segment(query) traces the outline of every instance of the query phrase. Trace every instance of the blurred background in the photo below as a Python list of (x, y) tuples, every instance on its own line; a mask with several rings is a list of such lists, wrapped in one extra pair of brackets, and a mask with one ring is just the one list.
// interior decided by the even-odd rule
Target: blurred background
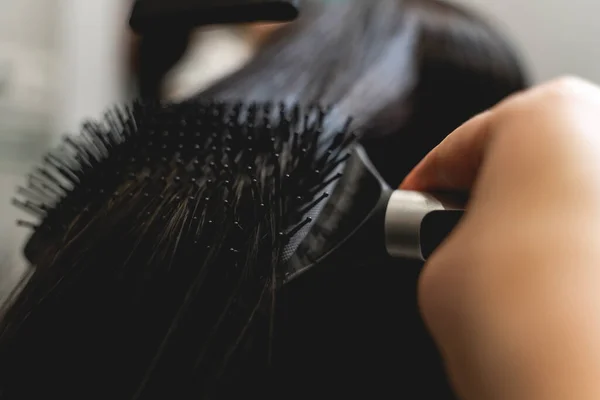
[[(82, 120), (87, 117), (98, 117), (110, 105), (127, 99), (133, 94), (135, 62), (131, 54), (137, 39), (126, 28), (132, 0), (0, 0), (0, 263), (10, 266), (11, 274), (0, 283), (0, 297), (22, 271), (23, 264), (18, 252), (28, 232), (13, 223), (20, 214), (10, 206), (10, 200), (16, 186), (24, 181), (23, 177), (48, 147), (52, 146), (62, 134), (76, 132)], [(600, 33), (596, 12), (600, 11), (599, 0), (451, 0), (466, 5), (485, 15), (512, 40), (520, 51), (534, 81), (540, 81), (564, 74), (576, 74), (600, 83), (600, 47), (596, 43)], [(262, 29), (243, 27), (213, 27), (200, 30), (191, 36), (191, 44), (180, 65), (166, 77), (165, 96), (175, 99), (184, 97), (237, 68), (250, 58), (262, 35)]]

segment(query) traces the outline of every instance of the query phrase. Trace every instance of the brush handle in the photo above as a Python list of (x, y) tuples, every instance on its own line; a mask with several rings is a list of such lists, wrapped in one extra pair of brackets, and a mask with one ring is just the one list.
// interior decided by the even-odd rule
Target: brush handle
[(391, 193), (387, 206), (384, 224), (386, 247), (389, 254), (394, 257), (415, 259), (425, 261), (455, 228), (464, 214), (464, 199), (455, 196), (396, 190)]
[(420, 241), (422, 260), (426, 261), (430, 256), (451, 233), (463, 217), (464, 211), (462, 210), (440, 210), (438, 211), (432, 211), (424, 217), (421, 226), (420, 237)]

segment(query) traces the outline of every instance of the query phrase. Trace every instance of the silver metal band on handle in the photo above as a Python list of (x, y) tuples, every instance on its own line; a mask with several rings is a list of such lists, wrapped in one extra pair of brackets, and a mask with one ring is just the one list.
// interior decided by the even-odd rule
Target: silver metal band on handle
[(385, 226), (386, 248), (389, 254), (394, 257), (414, 259), (418, 260), (425, 261), (422, 251), (421, 240), (421, 228), (423, 220), (427, 215), (433, 211), (446, 210), (458, 210), (462, 208), (455, 203), (445, 201), (434, 195), (420, 192), (396, 190), (392, 194), (387, 206), (385, 218)]

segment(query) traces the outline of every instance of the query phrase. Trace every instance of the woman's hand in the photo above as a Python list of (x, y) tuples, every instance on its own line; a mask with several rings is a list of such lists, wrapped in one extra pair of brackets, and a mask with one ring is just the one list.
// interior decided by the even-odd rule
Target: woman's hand
[(438, 344), (457, 392), (465, 399), (482, 400), (504, 399), (517, 400), (600, 399), (600, 88), (575, 78), (564, 78), (516, 95), (471, 120), (454, 132), (425, 158), (405, 180), (400, 188), (410, 190), (470, 190), (471, 196), (465, 217), (455, 231), (430, 259), (422, 273), (419, 299), (424, 318)]

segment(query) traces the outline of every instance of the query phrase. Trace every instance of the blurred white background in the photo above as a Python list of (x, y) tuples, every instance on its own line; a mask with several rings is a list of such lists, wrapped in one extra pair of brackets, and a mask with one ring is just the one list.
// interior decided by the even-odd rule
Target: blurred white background
[[(27, 231), (13, 225), (18, 213), (9, 205), (15, 187), (23, 181), (23, 173), (40, 158), (41, 153), (64, 132), (76, 132), (82, 118), (98, 116), (110, 105), (121, 101), (128, 95), (124, 59), (128, 42), (125, 30), (131, 0), (0, 0), (0, 244), (0, 296), (22, 270), (19, 252)], [(598, 20), (600, 0), (451, 0), (477, 9), (499, 27), (517, 46), (536, 82), (564, 74), (576, 74), (600, 83), (600, 24)], [(224, 71), (234, 68), (236, 56), (242, 62), (249, 57), (248, 49), (227, 36), (214, 34), (215, 53), (212, 57), (206, 53), (206, 42), (191, 51), (188, 60), (196, 66), (200, 59), (209, 60), (205, 76), (194, 76), (189, 69), (173, 79), (179, 83), (204, 85)], [(13, 265), (8, 276), (4, 265)]]
[(58, 32), (60, 14), (57, 0), (0, 0), (0, 262), (0, 300), (7, 287), (12, 284), (22, 270), (22, 264), (17, 252), (27, 232), (15, 226), (16, 210), (10, 206), (10, 199), (18, 182), (22, 181), (25, 169), (49, 144), (58, 109), (57, 92), (60, 83), (56, 78), (60, 51)]
[(508, 35), (511, 40), (518, 46), (536, 81), (545, 80), (564, 74), (575, 74), (600, 84), (600, 25), (598, 18), (600, 11), (600, 0), (451, 0), (456, 3), (463, 4), (479, 11), (486, 16)]
[(24, 216), (9, 204), (17, 185), (24, 183), (27, 171), (56, 140), (64, 131), (74, 131), (83, 116), (96, 116), (110, 104), (121, 99), (124, 92), (123, 69), (120, 61), (124, 43), (126, 16), (130, 3), (126, 0), (0, 0), (0, 299), (23, 271), (23, 263), (19, 253), (29, 231), (15, 226), (15, 220)]

